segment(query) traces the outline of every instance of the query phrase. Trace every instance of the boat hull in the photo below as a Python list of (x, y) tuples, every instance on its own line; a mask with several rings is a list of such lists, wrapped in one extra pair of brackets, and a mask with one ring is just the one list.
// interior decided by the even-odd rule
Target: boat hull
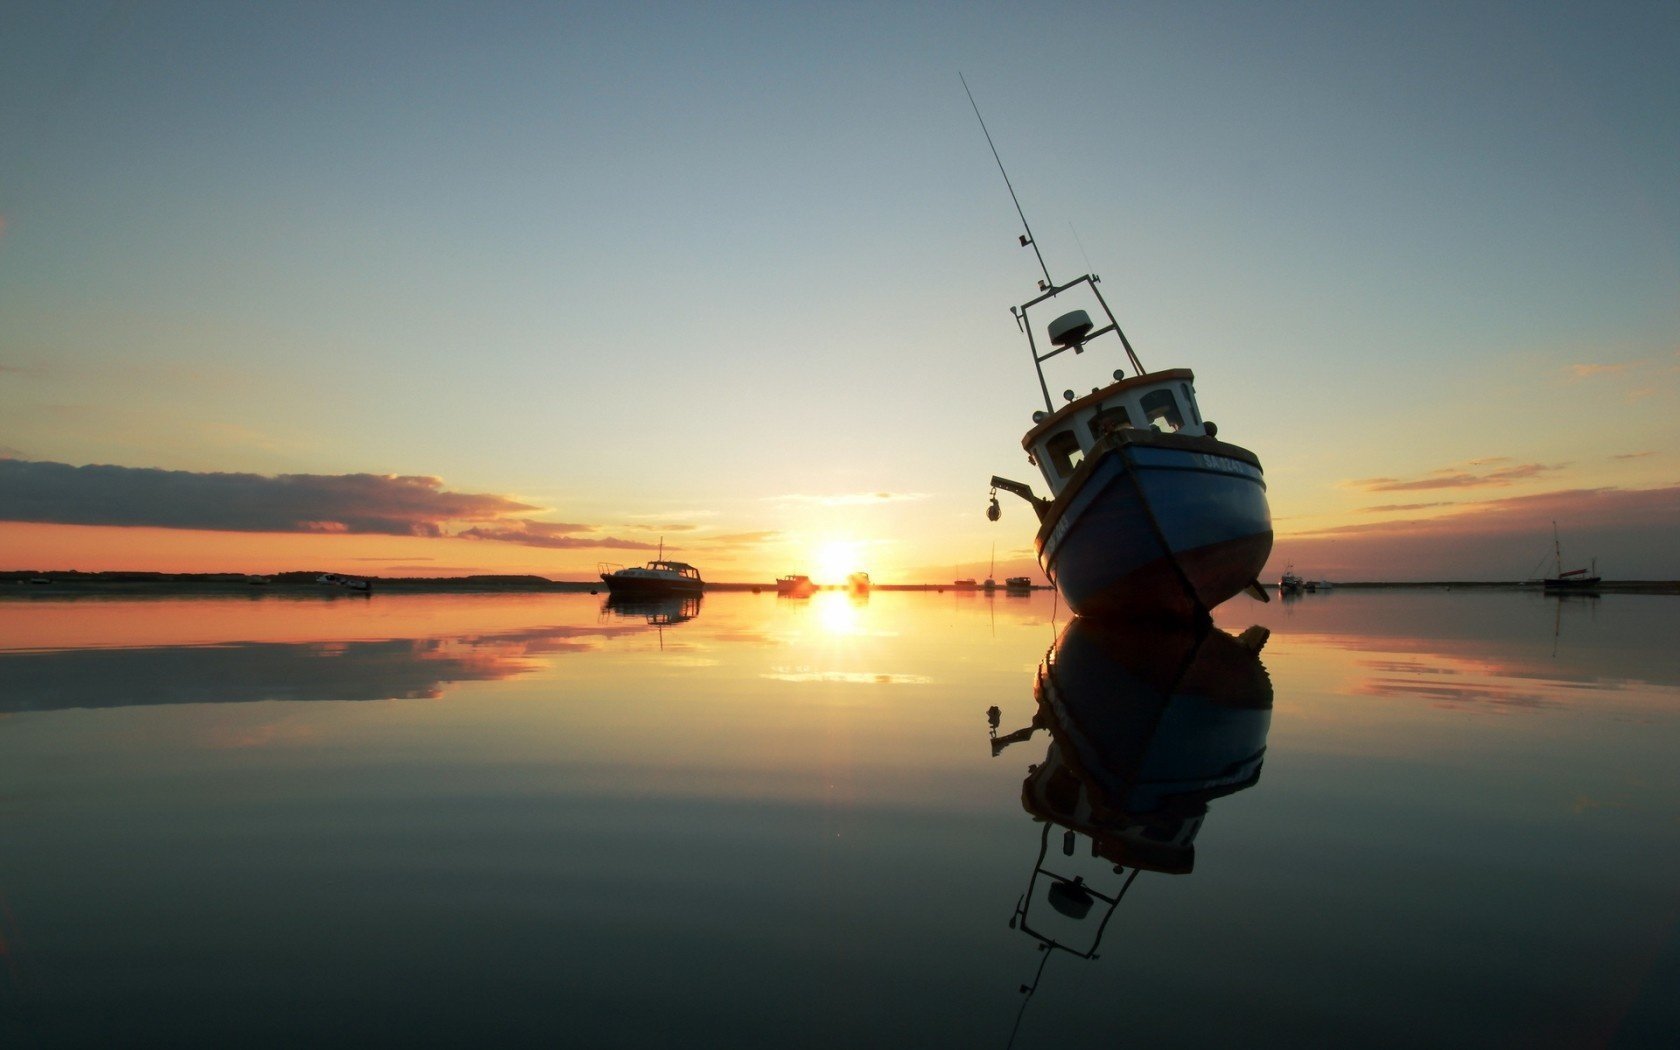
[(1164, 617), (1177, 620), (1198, 619), (1254, 582), (1271, 552), (1273, 535), (1263, 476), (1257, 459), (1246, 450), (1210, 439), (1140, 432), (1100, 444), (1078, 469), (1043, 521), (1037, 539), (1040, 562), (1075, 614), (1101, 618)]
[(1550, 592), (1571, 593), (1585, 593), (1597, 590), (1602, 582), (1602, 577), (1583, 577), (1549, 578), (1542, 581), (1543, 590)]

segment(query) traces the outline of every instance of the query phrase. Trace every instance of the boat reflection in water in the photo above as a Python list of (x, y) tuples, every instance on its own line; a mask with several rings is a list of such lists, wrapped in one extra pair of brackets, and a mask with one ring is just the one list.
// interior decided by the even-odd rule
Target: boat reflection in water
[(703, 596), (697, 594), (673, 595), (658, 597), (627, 597), (616, 594), (609, 595), (603, 606), (605, 611), (616, 617), (630, 619), (643, 618), (648, 625), (659, 627), (670, 626), (686, 622), (698, 616)]
[[(1031, 766), (1022, 787), (1022, 806), (1043, 826), (1038, 857), (1009, 924), (1036, 940), (1043, 955), (1031, 984), (1022, 985), (1023, 1013), (1051, 955), (1059, 951), (1094, 960), (1109, 920), (1140, 871), (1188, 875), (1194, 866), (1194, 843), (1213, 800), (1245, 789), (1258, 782), (1270, 723), (1273, 688), (1258, 655), (1270, 632), (1255, 626), (1235, 637), (1214, 627), (1177, 629), (1101, 623), (1081, 618), (1070, 624), (1040, 665), (1035, 684), (1036, 711), (1029, 725), (1000, 737), (998, 708), (989, 710), (994, 755), (1044, 729), (1050, 733), (1044, 760)], [(1052, 830), (1060, 827), (1060, 858), (1050, 858)]]

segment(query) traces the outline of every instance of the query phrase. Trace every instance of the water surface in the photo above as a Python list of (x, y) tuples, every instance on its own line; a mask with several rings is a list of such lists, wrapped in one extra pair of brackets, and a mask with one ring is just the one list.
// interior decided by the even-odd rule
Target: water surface
[(1270, 605), (1234, 599), (1210, 635), (1072, 625), (1051, 594), (707, 595), (697, 606), (616, 608), (589, 594), (0, 600), (0, 1045), (582, 1044), (594, 1046), (1107, 1046), (1335, 1042), (1379, 1045), (1668, 1046), (1680, 1025), (1680, 659), (1680, 599), (1631, 595), (1561, 601), (1518, 591), (1338, 591)]

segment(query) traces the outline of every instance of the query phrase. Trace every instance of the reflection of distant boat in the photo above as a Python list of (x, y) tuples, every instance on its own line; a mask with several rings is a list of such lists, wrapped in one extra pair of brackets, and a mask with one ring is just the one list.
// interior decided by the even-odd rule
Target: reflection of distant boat
[(1596, 572), (1596, 558), (1591, 561), (1591, 569), (1575, 569), (1566, 571), (1562, 569), (1561, 547), (1556, 524), (1554, 520), (1554, 550), (1556, 562), (1556, 575), (1546, 578), (1542, 581), (1544, 590), (1562, 593), (1584, 593), (1596, 590), (1601, 582), (1601, 578)]
[(1012, 593), (1025, 593), (1030, 591), (1033, 585), (1030, 577), (1024, 576), (1007, 577), (1004, 585), (1007, 592)]
[(868, 573), (859, 571), (849, 574), (847, 582), (847, 590), (854, 595), (867, 594), (871, 589), (871, 583)]
[(817, 589), (815, 585), (807, 575), (789, 575), (778, 578), (776, 582), (777, 594), (781, 596), (803, 598), (811, 596)]
[(626, 618), (644, 618), (650, 626), (670, 626), (691, 620), (699, 614), (702, 598), (700, 594), (653, 597), (633, 597), (616, 594), (610, 594), (605, 604), (607, 609), (618, 616)]

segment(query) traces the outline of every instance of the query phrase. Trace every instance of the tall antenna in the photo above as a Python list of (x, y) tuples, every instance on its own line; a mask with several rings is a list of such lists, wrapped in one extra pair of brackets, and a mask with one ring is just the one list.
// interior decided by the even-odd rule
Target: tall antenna
[(1026, 232), (1020, 239), (1021, 246), (1032, 246), (1044, 274), (1047, 287), (1053, 287), (1055, 283), (1051, 277), (1034, 238), (1009, 178), (972, 94), (963, 75), (959, 72), (959, 76), (999, 168)]

